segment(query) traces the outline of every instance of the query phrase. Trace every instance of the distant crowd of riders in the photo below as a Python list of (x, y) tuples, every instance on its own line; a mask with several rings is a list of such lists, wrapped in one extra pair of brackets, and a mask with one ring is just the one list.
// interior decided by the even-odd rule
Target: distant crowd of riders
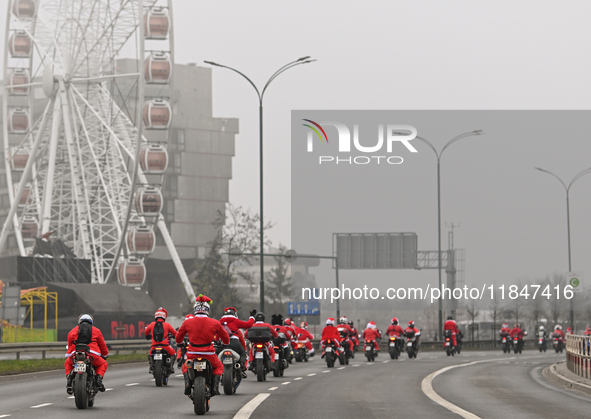
[[(149, 373), (153, 375), (157, 386), (167, 385), (169, 376), (174, 373), (175, 365), (182, 370), (184, 381), (184, 394), (193, 400), (196, 414), (203, 414), (209, 410), (209, 400), (220, 393), (219, 388), (222, 381), (225, 394), (233, 394), (248, 370), (252, 371), (260, 382), (266, 380), (266, 374), (272, 372), (274, 376), (281, 376), (292, 361), (307, 362), (315, 353), (307, 323), (302, 321), (298, 328), (291, 320), (280, 315), (273, 315), (269, 325), (263, 313), (251, 310), (247, 321), (240, 320), (236, 308), (227, 307), (219, 321), (210, 317), (211, 298), (200, 294), (195, 301), (192, 314), (186, 315), (181, 326), (176, 329), (166, 322), (169, 313), (162, 307), (155, 312), (154, 321), (145, 327), (145, 335), (152, 343), (148, 356)], [(94, 404), (94, 395), (106, 391), (103, 383), (109, 351), (101, 331), (93, 325), (93, 315), (83, 313), (78, 319), (78, 325), (69, 332), (65, 365), (67, 393), (75, 395), (77, 408), (85, 408)], [(377, 358), (382, 333), (372, 320), (360, 335), (352, 322), (344, 316), (337, 321), (333, 318), (327, 318), (320, 339), (321, 356), (330, 368), (338, 361), (344, 366), (354, 357), (363, 338), (363, 352), (369, 362)], [(404, 350), (410, 358), (416, 357), (419, 351), (421, 333), (412, 319), (404, 329), (395, 316), (385, 332), (389, 355), (396, 360)], [(514, 351), (519, 354), (523, 347), (523, 337), (528, 334), (516, 323), (511, 330), (505, 322), (499, 332), (504, 352)], [(463, 335), (450, 315), (443, 327), (443, 347), (448, 356), (460, 353)], [(558, 352), (564, 350), (565, 336), (560, 325), (556, 325), (552, 334), (554, 349)], [(540, 351), (545, 350), (547, 336), (544, 326), (540, 326), (538, 334)], [(584, 335), (591, 335), (591, 329), (587, 328)], [(573, 333), (568, 327), (567, 333)]]

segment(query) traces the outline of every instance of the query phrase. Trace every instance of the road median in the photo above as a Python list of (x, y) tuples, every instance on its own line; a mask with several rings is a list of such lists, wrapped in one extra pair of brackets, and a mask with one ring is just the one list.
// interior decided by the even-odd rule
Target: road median
[(583, 378), (569, 371), (566, 365), (566, 362), (559, 362), (561, 363), (554, 364), (547, 367), (542, 371), (543, 376), (560, 387), (565, 388), (572, 389), (585, 394), (591, 397), (591, 380)]

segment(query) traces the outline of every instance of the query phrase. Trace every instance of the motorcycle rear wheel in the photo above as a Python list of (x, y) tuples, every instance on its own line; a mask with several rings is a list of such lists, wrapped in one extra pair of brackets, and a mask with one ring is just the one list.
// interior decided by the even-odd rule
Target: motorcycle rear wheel
[(203, 415), (207, 412), (207, 407), (206, 386), (205, 377), (201, 376), (197, 376), (194, 381), (193, 397), (194, 409), (194, 413), (198, 415)]
[(225, 365), (222, 379), (223, 377), (223, 382), (224, 394), (226, 395), (230, 395), (234, 394), (233, 378), (234, 370), (233, 365)]
[(341, 365), (345, 365), (345, 361), (346, 355), (343, 353), (342, 352), (339, 356), (339, 364)]
[(156, 386), (160, 387), (162, 386), (163, 376), (163, 366), (161, 361), (155, 361), (154, 366), (153, 376), (154, 376)]
[(279, 359), (274, 362), (275, 367), (273, 370), (273, 376), (275, 377), (279, 377), (281, 372), (280, 366), (281, 362), (281, 359)]
[(86, 387), (87, 387), (87, 373), (85, 372), (81, 374), (76, 374), (74, 378), (73, 388), (76, 407), (79, 409), (86, 409), (88, 406), (88, 395)]
[(258, 359), (256, 367), (257, 381), (260, 382), (264, 381), (265, 377), (264, 370), (264, 366), (263, 361), (262, 359)]
[(334, 360), (331, 354), (327, 354), (326, 359), (328, 369), (334, 367)]

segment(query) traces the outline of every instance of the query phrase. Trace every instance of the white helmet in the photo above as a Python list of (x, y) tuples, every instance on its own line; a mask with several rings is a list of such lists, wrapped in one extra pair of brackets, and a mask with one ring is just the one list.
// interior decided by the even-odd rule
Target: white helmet
[(91, 324), (92, 326), (93, 322), (93, 316), (89, 314), (83, 314), (79, 316), (78, 320), (78, 324), (80, 324), (83, 322), (87, 322)]
[(539, 331), (544, 331), (545, 329), (543, 325), (542, 324), (539, 328)]
[(562, 326), (558, 324), (557, 324), (554, 329), (555, 330), (562, 330)]
[(327, 318), (326, 323), (326, 325), (330, 325), (334, 326), (335, 325), (335, 321), (334, 318)]

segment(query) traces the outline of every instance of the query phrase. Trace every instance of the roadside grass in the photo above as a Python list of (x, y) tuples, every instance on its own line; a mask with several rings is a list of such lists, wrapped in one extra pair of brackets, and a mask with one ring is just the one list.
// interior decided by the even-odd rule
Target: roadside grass
[[(64, 358), (51, 358), (49, 359), (38, 359), (16, 360), (0, 360), (0, 376), (43, 371), (60, 369), (64, 369)], [(144, 353), (132, 353), (130, 354), (110, 355), (107, 361), (109, 365), (126, 363), (147, 361), (147, 355)]]

